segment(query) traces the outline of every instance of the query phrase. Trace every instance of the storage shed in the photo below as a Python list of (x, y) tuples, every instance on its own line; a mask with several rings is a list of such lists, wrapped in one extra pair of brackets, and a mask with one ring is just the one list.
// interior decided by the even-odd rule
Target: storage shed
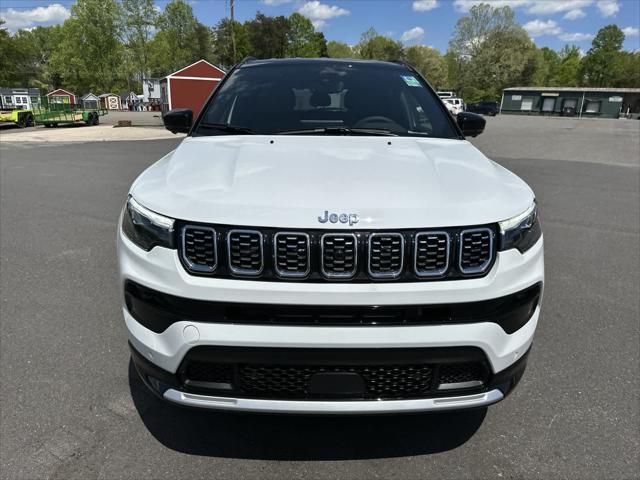
[(0, 109), (10, 110), (17, 109), (30, 109), (38, 107), (40, 103), (40, 92), (38, 88), (10, 88), (0, 87)]
[(226, 73), (221, 69), (204, 60), (200, 60), (192, 64), (167, 76), (160, 81), (160, 85), (162, 108), (163, 113), (175, 108), (190, 108), (193, 112), (195, 118), (199, 113), (204, 103), (211, 93), (219, 83)]
[(101, 107), (110, 110), (118, 110), (122, 109), (121, 99), (119, 95), (112, 93), (104, 93), (99, 96), (100, 102)]
[(94, 94), (90, 92), (81, 97), (82, 108), (87, 109), (98, 109), (100, 106), (100, 101), (99, 97)]
[(513, 87), (503, 90), (500, 113), (509, 114), (588, 117), (615, 118), (622, 116), (637, 117), (640, 113), (640, 88), (605, 88), (583, 87)]
[(47, 94), (46, 97), (48, 97), (50, 105), (62, 105), (71, 107), (75, 106), (76, 102), (76, 97), (74, 94), (63, 89), (57, 89)]

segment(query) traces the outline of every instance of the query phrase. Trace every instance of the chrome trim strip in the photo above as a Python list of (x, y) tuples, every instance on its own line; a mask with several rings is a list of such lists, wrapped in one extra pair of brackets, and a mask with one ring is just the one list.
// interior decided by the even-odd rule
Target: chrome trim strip
[[(320, 239), (320, 266), (321, 272), (326, 278), (333, 279), (350, 279), (357, 273), (358, 265), (358, 255), (359, 243), (357, 235), (352, 233), (346, 233), (342, 234), (336, 233), (324, 233)], [(350, 237), (354, 238), (354, 270), (350, 273), (329, 273), (325, 271), (324, 264), (324, 240), (328, 237)]]
[[(369, 235), (368, 242), (368, 251), (367, 270), (370, 277), (379, 279), (386, 278), (396, 278), (401, 275), (404, 269), (404, 257), (405, 243), (404, 236), (399, 233), (373, 233)], [(400, 266), (398, 270), (390, 272), (376, 273), (371, 272), (371, 258), (372, 254), (371, 249), (372, 238), (380, 236), (394, 237), (392, 236), (400, 237), (401, 241), (401, 251)]]
[[(181, 235), (181, 250), (180, 254), (183, 260), (186, 264), (189, 270), (201, 273), (214, 273), (219, 263), (217, 243), (218, 244), (217, 232), (214, 228), (195, 225), (189, 225), (182, 226)], [(194, 229), (211, 231), (213, 233), (214, 243), (215, 264), (212, 268), (210, 267), (193, 264), (188, 258), (185, 253), (186, 245), (185, 233), (188, 228)]]
[[(451, 251), (451, 239), (449, 233), (445, 231), (422, 231), (417, 233), (416, 232), (414, 244), (414, 260), (413, 264), (414, 274), (419, 277), (437, 277), (444, 276), (448, 269), (449, 268)], [(419, 272), (417, 267), (418, 251), (418, 245), (419, 237), (423, 235), (441, 235), (444, 234), (446, 238), (446, 263), (444, 268), (437, 270), (426, 272)]]
[(438, 386), (438, 390), (448, 390), (468, 388), (472, 388), (481, 387), (483, 384), (483, 382), (479, 380), (472, 380), (474, 381), (460, 382), (446, 383), (442, 383)]
[[(227, 232), (227, 255), (229, 268), (232, 274), (240, 276), (257, 276), (261, 274), (264, 268), (264, 240), (263, 235), (259, 230), (236, 229), (232, 229)], [(261, 266), (259, 270), (233, 267), (231, 263), (231, 235), (234, 233), (243, 233), (258, 234), (260, 241), (260, 252)]]
[[(493, 260), (494, 253), (493, 249), (494, 233), (490, 228), (476, 228), (472, 229), (468, 229), (460, 231), (460, 237), (458, 257), (458, 267), (461, 273), (467, 275), (484, 273)], [(489, 232), (489, 244), (490, 254), (488, 260), (478, 267), (470, 268), (466, 269), (462, 267), (462, 256), (464, 235), (468, 233), (482, 232), (483, 231)]]
[[(273, 241), (274, 270), (279, 277), (286, 278), (303, 278), (310, 274), (311, 268), (311, 248), (310, 237), (306, 232), (292, 231), (282, 231), (274, 234)], [(307, 270), (304, 272), (293, 272), (281, 271), (278, 267), (278, 243), (277, 245), (278, 237), (282, 235), (290, 235), (303, 236), (306, 238), (307, 248)]]
[(501, 400), (505, 397), (500, 390), (496, 389), (484, 393), (446, 397), (421, 399), (393, 400), (316, 401), (274, 400), (220, 397), (186, 393), (173, 389), (169, 389), (164, 392), (163, 398), (171, 402), (187, 406), (205, 409), (298, 414), (363, 414), (441, 411), (481, 407), (488, 406)]

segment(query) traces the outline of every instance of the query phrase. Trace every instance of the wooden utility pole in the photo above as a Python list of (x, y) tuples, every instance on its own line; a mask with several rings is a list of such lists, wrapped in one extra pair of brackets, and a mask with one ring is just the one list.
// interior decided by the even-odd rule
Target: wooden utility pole
[(232, 63), (235, 64), (236, 62), (236, 56), (235, 33), (234, 10), (234, 0), (230, 0), (230, 9), (231, 29), (231, 33), (232, 55)]

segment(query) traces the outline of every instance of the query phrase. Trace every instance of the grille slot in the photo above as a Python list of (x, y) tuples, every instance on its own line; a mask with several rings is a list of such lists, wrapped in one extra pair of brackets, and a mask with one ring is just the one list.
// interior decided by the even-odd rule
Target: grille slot
[(304, 277), (308, 275), (310, 271), (310, 239), (308, 234), (300, 232), (279, 232), (274, 235), (274, 249), (275, 269), (277, 274), (282, 277)]
[(204, 227), (188, 225), (182, 229), (182, 255), (185, 262), (190, 270), (198, 272), (206, 272), (210, 273), (215, 271), (217, 264), (217, 237), (215, 229), (208, 227)]
[(424, 395), (430, 390), (432, 379), (432, 368), (428, 365), (392, 365), (348, 366), (317, 366), (313, 365), (303, 366), (281, 365), (240, 365), (238, 374), (239, 380), (239, 390), (244, 394), (257, 397), (308, 398), (307, 385), (310, 377), (317, 373), (338, 372), (358, 373), (363, 378), (366, 388), (365, 398), (401, 398)]
[(355, 234), (324, 234), (321, 238), (321, 269), (323, 274), (328, 278), (350, 278), (355, 275), (357, 268), (357, 255), (358, 241)]
[(261, 232), (253, 230), (231, 230), (228, 232), (227, 243), (229, 262), (229, 267), (232, 273), (238, 275), (259, 275), (262, 271), (264, 266), (263, 247), (263, 237)]
[(493, 249), (493, 234), (491, 230), (487, 228), (463, 230), (460, 234), (459, 261), (459, 268), (462, 274), (476, 274), (483, 273), (492, 261)]
[(394, 278), (400, 275), (403, 269), (404, 251), (404, 238), (402, 234), (398, 233), (374, 233), (369, 236), (369, 247), (368, 270), (370, 275), (375, 278)]
[(415, 274), (421, 277), (436, 276), (441, 276), (447, 271), (449, 263), (450, 247), (450, 235), (446, 232), (421, 232), (416, 234), (415, 240), (414, 263), (414, 270)]

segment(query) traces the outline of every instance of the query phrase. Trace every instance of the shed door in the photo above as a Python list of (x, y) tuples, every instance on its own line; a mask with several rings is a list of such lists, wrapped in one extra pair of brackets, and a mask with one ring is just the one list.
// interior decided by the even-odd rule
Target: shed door
[(544, 98), (542, 107), (542, 111), (545, 112), (552, 112), (554, 111), (555, 103), (555, 98)]
[(522, 101), (521, 106), (521, 110), (526, 111), (530, 111), (532, 110), (533, 102), (533, 98), (524, 98)]

